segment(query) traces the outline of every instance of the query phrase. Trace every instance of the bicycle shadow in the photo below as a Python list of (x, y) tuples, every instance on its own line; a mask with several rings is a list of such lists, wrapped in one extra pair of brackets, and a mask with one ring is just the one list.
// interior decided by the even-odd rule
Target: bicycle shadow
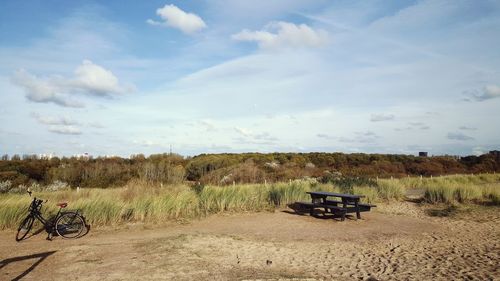
[(34, 263), (27, 269), (19, 275), (11, 280), (15, 281), (19, 280), (27, 275), (32, 271), (44, 260), (51, 255), (57, 252), (58, 251), (47, 251), (49, 252), (45, 252), (37, 254), (22, 256), (12, 258), (8, 258), (1, 261), (0, 262), (0, 269), (1, 269), (11, 263), (22, 261), (30, 259), (39, 259)]

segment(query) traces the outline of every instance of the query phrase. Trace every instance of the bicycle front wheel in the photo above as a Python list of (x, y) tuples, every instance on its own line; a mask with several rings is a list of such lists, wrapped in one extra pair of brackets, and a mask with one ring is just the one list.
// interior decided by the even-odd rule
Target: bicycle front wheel
[(74, 212), (69, 212), (67, 213), (63, 213), (57, 220), (55, 226), (55, 230), (58, 235), (64, 238), (79, 238), (82, 233), (85, 227), (84, 219), (78, 213)]
[(23, 240), (30, 231), (33, 225), (34, 221), (34, 217), (32, 216), (27, 216), (22, 222), (18, 228), (18, 230), (16, 236), (16, 241), (20, 241)]

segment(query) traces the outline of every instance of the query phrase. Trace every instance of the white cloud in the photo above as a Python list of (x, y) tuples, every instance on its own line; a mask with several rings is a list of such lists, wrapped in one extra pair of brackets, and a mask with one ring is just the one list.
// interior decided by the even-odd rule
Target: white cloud
[(216, 126), (214, 122), (212, 120), (204, 119), (205, 120), (201, 120), (197, 123), (201, 126), (208, 132), (210, 131), (214, 131), (216, 130)]
[(80, 123), (75, 120), (73, 120), (67, 117), (59, 117), (47, 116), (43, 116), (37, 113), (32, 113), (31, 116), (37, 120), (40, 124), (49, 125), (63, 125), (68, 126), (73, 125), (77, 125)]
[(53, 78), (44, 80), (37, 77), (33, 75), (22, 69), (17, 71), (12, 78), (12, 82), (17, 85), (21, 87), (25, 90), (27, 99), (33, 102), (42, 103), (53, 103), (61, 106), (68, 107), (74, 107), (76, 108), (84, 106), (83, 103), (74, 100), (66, 96), (59, 93), (60, 89), (58, 80)]
[[(410, 127), (406, 128), (409, 130), (415, 129), (426, 130), (430, 129), (430, 126), (422, 122), (409, 122)], [(397, 129), (396, 130), (400, 131), (403, 129)]]
[(423, 28), (432, 29), (445, 28), (454, 23), (459, 19), (463, 21), (468, 21), (477, 16), (474, 12), (478, 7), (474, 2), (466, 1), (432, 0), (422, 0), (401, 9), (395, 13), (380, 18), (371, 23), (370, 27), (375, 30), (389, 32), (410, 32), (414, 30), (420, 30)]
[(342, 143), (376, 143), (377, 141), (380, 137), (375, 133), (371, 131), (365, 131), (363, 132), (354, 132), (354, 137), (340, 137), (339, 136), (338, 141)]
[(67, 117), (44, 116), (37, 113), (32, 113), (31, 116), (35, 119), (41, 124), (48, 125), (48, 131), (54, 133), (68, 135), (78, 135), (82, 134), (81, 130), (76, 126), (81, 124), (80, 123)]
[(319, 47), (325, 45), (328, 40), (328, 33), (323, 30), (316, 30), (305, 24), (296, 25), (296, 24), (281, 21), (279, 22), (272, 22), (265, 26), (264, 30), (256, 31), (252, 31), (245, 29), (236, 34), (232, 35), (232, 39), (240, 41), (253, 41), (257, 42), (260, 48), (265, 49), (291, 48), (310, 47)]
[(52, 103), (66, 107), (84, 107), (83, 103), (74, 100), (69, 96), (73, 94), (78, 94), (98, 96), (113, 96), (134, 91), (134, 85), (121, 85), (115, 75), (110, 71), (88, 60), (84, 60), (81, 65), (77, 67), (73, 78), (66, 78), (59, 76), (53, 76), (43, 79), (31, 74), (23, 69), (16, 71), (12, 79), (13, 83), (21, 87), (25, 90), (27, 99), (34, 102), (43, 103)]
[(364, 132), (355, 132), (355, 135), (359, 137), (368, 137), (379, 138), (379, 136), (375, 133), (371, 131), (366, 131)]
[(75, 78), (68, 82), (68, 88), (75, 91), (101, 96), (108, 96), (125, 93), (133, 90), (133, 86), (124, 86), (120, 85), (117, 77), (110, 71), (100, 66), (95, 64), (89, 60), (84, 60), (82, 64), (75, 69)]
[(160, 22), (149, 19), (147, 21), (148, 24), (155, 25), (163, 25), (179, 29), (186, 34), (192, 34), (201, 30), (207, 27), (204, 21), (197, 15), (193, 13), (187, 13), (176, 6), (172, 4), (166, 5), (162, 8), (157, 9), (156, 13), (164, 20), (164, 22)]
[(105, 126), (99, 122), (92, 122), (88, 123), (88, 126), (94, 128), (100, 129), (105, 128)]
[(234, 139), (237, 143), (242, 144), (268, 145), (274, 144), (279, 140), (275, 137), (271, 136), (268, 132), (256, 133), (255, 133), (248, 129), (240, 127), (234, 127), (234, 130), (242, 136)]
[(252, 135), (252, 132), (249, 130), (245, 128), (237, 127), (235, 127), (234, 130), (240, 134), (246, 137), (248, 137)]
[(135, 144), (140, 145), (146, 147), (164, 146), (164, 145), (158, 142), (151, 140), (133, 140), (132, 143)]
[(387, 121), (394, 120), (395, 118), (396, 117), (392, 114), (372, 114), (370, 120), (370, 121), (374, 122)]
[(147, 19), (146, 22), (151, 25), (158, 26), (162, 25), (162, 23), (151, 19)]
[(78, 128), (73, 126), (69, 126), (64, 125), (60, 126), (51, 126), (49, 127), (49, 131), (54, 133), (68, 135), (78, 135), (82, 134), (81, 130)]
[(447, 138), (451, 140), (455, 140), (464, 141), (474, 140), (474, 138), (472, 137), (459, 132), (453, 133), (452, 134), (451, 132), (447, 134)]
[(263, 132), (263, 133), (253, 135), (253, 138), (257, 140), (264, 140), (270, 142), (276, 141), (278, 140), (277, 138), (272, 136), (267, 132)]
[(478, 129), (474, 127), (472, 127), (464, 126), (460, 126), (459, 129), (461, 130), (470, 131), (474, 131)]
[(315, 135), (319, 138), (321, 138), (331, 140), (336, 139), (336, 138), (326, 134), (318, 133), (320, 134)]
[(474, 98), (478, 101), (482, 101), (500, 97), (500, 86), (494, 85), (489, 85), (485, 87), (484, 86), (483, 92), (482, 94), (478, 94), (474, 95)]

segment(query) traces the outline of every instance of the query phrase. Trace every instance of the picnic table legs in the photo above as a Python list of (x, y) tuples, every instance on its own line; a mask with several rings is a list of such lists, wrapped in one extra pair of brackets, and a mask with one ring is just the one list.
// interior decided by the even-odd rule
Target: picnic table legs
[(356, 215), (357, 219), (361, 219), (359, 204), (359, 200), (355, 200), (354, 204), (355, 202)]
[[(312, 203), (321, 203), (325, 205), (326, 205), (326, 200), (328, 199), (324, 196), (315, 196), (311, 195)], [(326, 207), (323, 209), (325, 210), (325, 214), (328, 213), (328, 208)], [(315, 208), (312, 208), (311, 211), (311, 217), (313, 214), (313, 209)]]
[[(343, 207), (346, 211), (347, 209), (347, 202), (343, 197), (342, 199)], [(347, 216), (347, 213), (346, 214)]]
[[(322, 197), (321, 202), (322, 200), (322, 203), (326, 205), (327, 198), (326, 197)], [(328, 208), (326, 207), (324, 208), (325, 212), (325, 216), (328, 212)], [(333, 214), (333, 211), (332, 212)]]
[[(354, 206), (356, 213), (356, 220), (359, 219), (361, 219), (359, 204), (359, 200), (354, 200)], [(348, 201), (346, 199), (342, 198), (343, 208), (347, 208)], [(351, 203), (352, 205), (352, 200)]]

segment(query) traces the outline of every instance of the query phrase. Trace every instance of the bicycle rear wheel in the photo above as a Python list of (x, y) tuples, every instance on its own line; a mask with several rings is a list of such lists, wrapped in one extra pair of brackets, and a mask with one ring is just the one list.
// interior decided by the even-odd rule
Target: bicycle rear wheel
[(58, 235), (64, 238), (76, 238), (80, 237), (85, 228), (85, 223), (83, 218), (78, 213), (74, 212), (68, 212), (62, 214), (57, 220), (55, 226), (55, 230)]
[(19, 226), (18, 229), (16, 236), (16, 241), (20, 242), (19, 241), (23, 240), (30, 231), (33, 225), (34, 219), (34, 217), (32, 216), (27, 216), (22, 222)]

